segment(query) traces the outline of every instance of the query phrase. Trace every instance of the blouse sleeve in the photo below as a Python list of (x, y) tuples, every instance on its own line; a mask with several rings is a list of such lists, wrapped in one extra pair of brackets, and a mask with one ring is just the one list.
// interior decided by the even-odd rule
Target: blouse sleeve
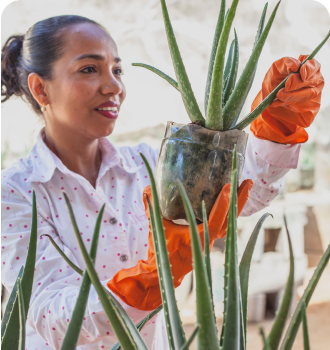
[(252, 179), (254, 183), (248, 200), (240, 216), (248, 216), (268, 206), (275, 197), (280, 193), (284, 186), (285, 174), (291, 169), (297, 168), (298, 161), (301, 144), (281, 144), (257, 138), (250, 132), (245, 157), (245, 161), (243, 171), (241, 178), (241, 182), (247, 179)]
[[(68, 265), (52, 245), (47, 237), (40, 237), (44, 234), (50, 235), (72, 262), (78, 264), (72, 251), (63, 244), (54, 227), (39, 212), (37, 217), (38, 229), (37, 233), (38, 239), (35, 269), (33, 286), (27, 323), (45, 340), (45, 344), (55, 349), (60, 349), (64, 337), (77, 300), (82, 280), (81, 276)], [(25, 264), (26, 260), (30, 235), (32, 215), (32, 204), (13, 185), (2, 182), (2, 259), (2, 281), (8, 291), (12, 290), (21, 266)], [(91, 285), (84, 319), (79, 339), (78, 345), (82, 345), (100, 341), (106, 337), (113, 337), (113, 344), (117, 341), (97, 294), (95, 287)], [(132, 319), (136, 323), (143, 319), (148, 313), (147, 311), (140, 311), (125, 304), (117, 298)], [(108, 280), (100, 281), (105, 287)]]

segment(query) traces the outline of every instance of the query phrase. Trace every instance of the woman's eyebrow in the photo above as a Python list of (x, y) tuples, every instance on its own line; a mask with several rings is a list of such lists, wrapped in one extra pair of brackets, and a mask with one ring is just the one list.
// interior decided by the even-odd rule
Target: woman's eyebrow
[[(95, 54), (91, 54), (87, 53), (79, 56), (74, 60), (74, 62), (87, 58), (98, 60), (105, 60), (105, 57), (101, 55)], [(118, 57), (115, 57), (114, 59), (116, 63), (118, 63), (122, 60)]]

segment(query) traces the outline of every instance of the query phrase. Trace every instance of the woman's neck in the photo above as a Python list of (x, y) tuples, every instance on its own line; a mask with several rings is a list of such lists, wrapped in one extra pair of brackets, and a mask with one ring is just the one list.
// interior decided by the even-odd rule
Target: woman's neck
[(96, 180), (97, 178), (102, 156), (99, 147), (98, 139), (90, 140), (81, 137), (77, 134), (72, 138), (72, 132), (68, 133), (62, 130), (61, 132), (55, 132), (46, 126), (43, 130), (42, 135), (44, 141), (48, 148), (57, 156), (68, 169), (86, 178), (92, 185), (95, 189)]

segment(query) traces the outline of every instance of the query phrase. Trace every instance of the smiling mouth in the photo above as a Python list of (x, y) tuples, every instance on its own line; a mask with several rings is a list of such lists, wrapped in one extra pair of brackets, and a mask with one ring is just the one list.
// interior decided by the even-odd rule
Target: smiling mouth
[(107, 111), (118, 112), (118, 107), (103, 107), (105, 108), (95, 109), (98, 111)]

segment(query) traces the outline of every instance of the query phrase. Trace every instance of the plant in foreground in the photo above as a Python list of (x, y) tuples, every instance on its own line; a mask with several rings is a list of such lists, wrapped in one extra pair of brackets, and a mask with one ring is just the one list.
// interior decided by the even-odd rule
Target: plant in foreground
[[(143, 320), (135, 325), (117, 300), (99, 281), (94, 266), (100, 228), (104, 207), (103, 205), (97, 218), (90, 251), (88, 253), (81, 238), (69, 199), (64, 191), (64, 195), (77, 241), (86, 266), (85, 271), (74, 265), (65, 255), (52, 239), (48, 236), (59, 253), (83, 278), (77, 302), (65, 337), (61, 349), (74, 350), (78, 341), (91, 283), (95, 286), (105, 311), (119, 342), (110, 350), (148, 350), (140, 332), (150, 318), (154, 316), (164, 307), (170, 350), (187, 350), (195, 337), (198, 350), (246, 350), (246, 323), (249, 271), (255, 244), (263, 222), (271, 214), (264, 214), (258, 222), (248, 242), (240, 263), (237, 260), (237, 172), (236, 149), (235, 147), (232, 166), (230, 203), (226, 241), (225, 262), (225, 285), (224, 316), (221, 334), (218, 336), (212, 298), (209, 250), (206, 248), (203, 254), (192, 208), (183, 185), (179, 184), (190, 227), (194, 271), (196, 275), (196, 295), (197, 325), (190, 338), (187, 340), (182, 326), (176, 301), (163, 228), (155, 181), (148, 162), (142, 154), (150, 176), (152, 191), (152, 205), (149, 199), (150, 217), (163, 305), (152, 312)], [(33, 190), (33, 212), (31, 234), (27, 259), (18, 276), (7, 306), (1, 327), (2, 350), (16, 349), (25, 350), (25, 325), (32, 288), (37, 243), (36, 198)], [(330, 245), (321, 259), (293, 315), (282, 341), (281, 340), (291, 301), (294, 277), (294, 262), (290, 237), (287, 230), (290, 258), (290, 269), (287, 285), (271, 331), (267, 338), (261, 329), (264, 342), (264, 350), (286, 350), (291, 349), (301, 322), (304, 326), (304, 339), (305, 349), (309, 349), (309, 343), (305, 310), (321, 275), (330, 257)], [(204, 224), (205, 229), (204, 242), (205, 247), (209, 247), (208, 231), (205, 206), (203, 206)]]

